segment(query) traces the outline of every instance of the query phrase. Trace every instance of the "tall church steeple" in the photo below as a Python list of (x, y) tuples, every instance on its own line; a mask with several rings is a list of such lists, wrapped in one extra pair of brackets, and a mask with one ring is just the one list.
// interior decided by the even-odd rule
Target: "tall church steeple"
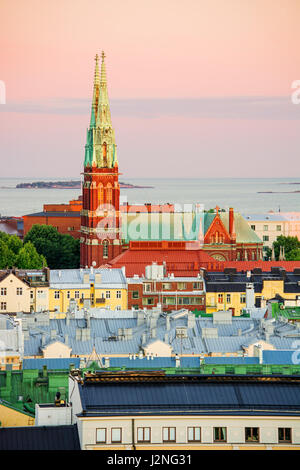
[[(101, 265), (118, 255), (121, 248), (120, 231), (119, 197), (120, 193), (118, 178), (119, 173), (114, 130), (112, 126), (107, 84), (105, 60), (105, 55), (102, 51), (101, 71), (99, 74), (99, 57), (96, 55), (90, 125), (88, 129), (85, 148), (83, 194), (83, 208), (81, 212), (81, 266)], [(108, 207), (109, 217), (107, 214)]]
[(97, 110), (98, 106), (99, 93), (100, 85), (99, 64), (99, 58), (97, 53), (95, 57), (95, 62), (94, 83), (93, 94), (92, 105), (91, 114), (90, 127), (95, 127), (96, 123)]
[(95, 59), (96, 60), (94, 84), (93, 96), (90, 126), (87, 132), (85, 159), (85, 166), (91, 166), (101, 168), (112, 168), (118, 165), (117, 156), (117, 152), (115, 140), (115, 133), (112, 126), (107, 84), (105, 60), (105, 55), (102, 51), (101, 73), (99, 77), (98, 54)]

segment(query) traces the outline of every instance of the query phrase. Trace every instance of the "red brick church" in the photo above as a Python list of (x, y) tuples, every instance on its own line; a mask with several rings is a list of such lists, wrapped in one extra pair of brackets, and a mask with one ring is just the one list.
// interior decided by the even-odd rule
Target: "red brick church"
[(25, 235), (34, 223), (44, 223), (56, 226), (59, 232), (67, 233), (80, 239), (80, 267), (109, 265), (113, 266), (126, 265), (129, 259), (153, 261), (174, 260), (169, 263), (170, 269), (180, 265), (180, 273), (188, 272), (192, 269), (202, 267), (213, 270), (221, 270), (225, 261), (253, 261), (262, 259), (262, 242), (241, 215), (231, 208), (227, 212), (216, 207), (214, 211), (198, 211), (197, 204), (190, 214), (188, 222), (185, 211), (176, 210), (173, 205), (152, 206), (148, 204), (136, 206), (131, 210), (128, 204), (120, 206), (119, 172), (115, 134), (112, 125), (108, 94), (104, 52), (102, 54), (101, 68), (99, 72), (99, 59), (96, 55), (91, 116), (86, 138), (82, 193), (82, 197), (77, 201), (70, 201), (69, 205), (44, 206), (44, 212), (24, 216), (24, 229)]

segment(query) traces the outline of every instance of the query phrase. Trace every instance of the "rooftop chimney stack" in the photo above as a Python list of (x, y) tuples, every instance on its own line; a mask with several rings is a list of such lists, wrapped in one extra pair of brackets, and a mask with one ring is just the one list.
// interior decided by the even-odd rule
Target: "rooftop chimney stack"
[(234, 215), (234, 210), (233, 208), (229, 208), (229, 234), (231, 238), (235, 238), (236, 236), (235, 232)]

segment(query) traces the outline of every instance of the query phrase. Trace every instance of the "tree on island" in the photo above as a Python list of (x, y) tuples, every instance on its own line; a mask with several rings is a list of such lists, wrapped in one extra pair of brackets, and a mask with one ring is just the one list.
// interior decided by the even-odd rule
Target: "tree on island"
[(78, 239), (76, 239), (69, 235), (65, 234), (60, 234), (55, 227), (46, 225), (34, 224), (23, 240), (26, 242), (31, 242), (39, 254), (44, 256), (50, 269), (75, 269), (80, 267), (80, 243)]
[(41, 269), (45, 266), (47, 266), (47, 262), (44, 256), (39, 254), (31, 242), (23, 242), (15, 235), (9, 235), (4, 232), (0, 232), (0, 269), (7, 269), (15, 267), (21, 269)]

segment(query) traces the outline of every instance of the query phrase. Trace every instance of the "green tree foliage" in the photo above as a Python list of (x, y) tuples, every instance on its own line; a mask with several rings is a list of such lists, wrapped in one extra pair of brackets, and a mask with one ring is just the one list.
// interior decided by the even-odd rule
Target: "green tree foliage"
[(35, 224), (27, 234), (24, 239), (25, 243), (30, 242), (33, 244), (39, 254), (44, 256), (50, 269), (74, 269), (79, 267), (80, 263), (80, 244), (78, 239), (75, 239), (69, 235), (60, 234), (54, 226), (42, 225)]
[(38, 254), (37, 250), (31, 242), (26, 242), (23, 246), (19, 251), (16, 257), (16, 261), (15, 262), (17, 267), (21, 269), (40, 269), (47, 265), (46, 258), (42, 255)]
[(21, 240), (17, 236), (13, 235), (9, 235), (3, 232), (0, 232), (0, 269), (6, 269), (16, 267), (22, 269), (41, 269), (42, 267), (47, 265), (46, 259), (42, 256), (38, 254), (35, 248), (32, 244), (23, 244)]
[(4, 241), (4, 237), (0, 237), (0, 269), (12, 268), (15, 264), (15, 259), (16, 255), (15, 254), (8, 246), (7, 242)]
[(300, 259), (300, 243), (299, 239), (295, 236), (296, 237), (288, 236), (286, 237), (282, 235), (276, 238), (278, 239), (273, 243), (276, 261), (277, 260), (279, 259), (280, 251), (280, 247), (284, 247), (285, 259), (289, 261), (298, 260)]

